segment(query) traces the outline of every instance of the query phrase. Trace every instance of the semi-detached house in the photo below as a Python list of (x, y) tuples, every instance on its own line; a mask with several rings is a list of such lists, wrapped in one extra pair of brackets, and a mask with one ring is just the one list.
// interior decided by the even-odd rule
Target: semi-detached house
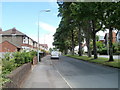
[(0, 29), (0, 36), (1, 40), (0, 41), (0, 48), (1, 46), (0, 51), (1, 52), (13, 52), (18, 51), (22, 49), (33, 50), (37, 50), (38, 44), (38, 43), (29, 37), (25, 34), (19, 31), (15, 28), (11, 29), (5, 31), (2, 31), (2, 29)]

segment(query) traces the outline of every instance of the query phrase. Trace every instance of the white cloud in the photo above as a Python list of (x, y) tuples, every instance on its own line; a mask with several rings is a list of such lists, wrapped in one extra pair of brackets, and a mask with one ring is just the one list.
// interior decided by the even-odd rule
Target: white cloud
[[(47, 23), (43, 22), (39, 22), (39, 25), (41, 29), (39, 30), (43, 29), (42, 30), (48, 31), (44, 33), (40, 33), (39, 36), (39, 43), (42, 44), (48, 44), (48, 48), (52, 48), (53, 47), (52, 44), (54, 40), (52, 39), (54, 38), (53, 35), (56, 31), (56, 27), (53, 26)], [(38, 36), (34, 34), (28, 35), (33, 38), (32, 39), (38, 42)], [(37, 23), (36, 22), (36, 24), (37, 24)]]
[(44, 43), (48, 44), (49, 49), (51, 47), (52, 49), (53, 45), (52, 47), (53, 39), (54, 38), (52, 33), (50, 34), (45, 35), (44, 39)]
[(44, 22), (39, 22), (39, 26), (44, 30), (51, 32), (55, 32), (56, 31), (56, 27), (53, 26)]
[[(53, 40), (54, 36), (53, 38), (53, 33), (48, 33), (50, 34), (46, 34), (42, 35), (44, 34), (40, 35), (39, 39), (39, 43), (42, 44), (47, 44), (48, 46), (48, 48), (52, 48), (53, 46), (52, 47)], [(30, 34), (32, 35), (29, 35), (32, 39), (38, 42), (38, 37), (34, 34)]]

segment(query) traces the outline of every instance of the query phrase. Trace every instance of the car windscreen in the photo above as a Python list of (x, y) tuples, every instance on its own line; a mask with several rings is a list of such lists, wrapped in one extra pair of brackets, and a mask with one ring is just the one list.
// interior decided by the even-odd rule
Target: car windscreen
[(58, 55), (58, 52), (55, 51), (50, 54), (52, 55)]

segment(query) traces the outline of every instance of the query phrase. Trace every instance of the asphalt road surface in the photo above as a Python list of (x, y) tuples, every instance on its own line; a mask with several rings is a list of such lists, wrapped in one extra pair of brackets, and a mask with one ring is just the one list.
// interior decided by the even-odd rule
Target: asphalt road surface
[(87, 62), (71, 58), (70, 57), (60, 56), (60, 59), (59, 60), (55, 59), (51, 59), (52, 63), (56, 69), (66, 81), (72, 88), (118, 88), (118, 69), (113, 68), (105, 66), (94, 64)]

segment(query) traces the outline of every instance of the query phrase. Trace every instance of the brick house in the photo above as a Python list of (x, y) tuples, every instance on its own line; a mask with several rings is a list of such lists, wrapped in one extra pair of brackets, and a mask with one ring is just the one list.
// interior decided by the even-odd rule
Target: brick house
[(0, 52), (13, 52), (21, 50), (20, 49), (20, 47), (15, 45), (14, 44), (7, 41), (3, 41), (5, 42), (0, 43)]
[[(106, 46), (108, 42), (107, 42), (109, 39), (109, 33), (106, 33), (104, 37), (105, 41)], [(112, 32), (112, 38), (113, 36), (112, 43), (114, 43), (116, 42), (116, 33), (114, 32)]]
[[(9, 44), (11, 47), (14, 47), (12, 51), (12, 49), (6, 50), (8, 49), (2, 49), (1, 48), (0, 52), (12, 52), (17, 50), (15, 49), (17, 49), (18, 52), (19, 50), (20, 49), (24, 49), (33, 50), (35, 49), (36, 51), (37, 46), (37, 42), (36, 42), (25, 34), (19, 31), (15, 28), (11, 29), (5, 31), (2, 31), (2, 29), (0, 29), (0, 38), (1, 38), (0, 42), (1, 40), (0, 44), (2, 47), (3, 48), (4, 47), (5, 48), (5, 45), (6, 47), (7, 48), (8, 48)], [(4, 44), (8, 44), (6, 45)], [(19, 48), (18, 50), (17, 48)]]
[(48, 45), (46, 44), (40, 44), (40, 48), (46, 50), (47, 52), (48, 48)]

